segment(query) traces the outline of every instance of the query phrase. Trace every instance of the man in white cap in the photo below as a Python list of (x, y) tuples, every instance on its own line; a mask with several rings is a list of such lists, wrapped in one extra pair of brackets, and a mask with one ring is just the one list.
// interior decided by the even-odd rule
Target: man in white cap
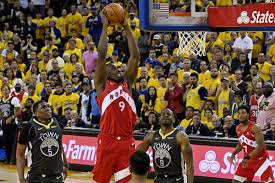
[(155, 48), (156, 54), (157, 59), (162, 53), (163, 44), (160, 42), (162, 41), (161, 38), (161, 34), (155, 34), (153, 38), (154, 42), (154, 44), (152, 47), (154, 50)]

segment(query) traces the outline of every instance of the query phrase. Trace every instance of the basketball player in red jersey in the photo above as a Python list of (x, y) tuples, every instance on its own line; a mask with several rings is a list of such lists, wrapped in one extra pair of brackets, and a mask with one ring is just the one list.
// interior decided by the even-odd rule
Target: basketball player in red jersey
[(257, 119), (258, 109), (258, 103), (257, 101), (263, 93), (263, 84), (260, 82), (256, 84), (254, 93), (255, 94), (251, 95), (249, 104), (250, 108), (250, 121), (254, 123), (256, 123)]
[(114, 174), (115, 182), (122, 183), (128, 182), (130, 179), (129, 161), (132, 154), (134, 153), (135, 147), (134, 139), (132, 135), (137, 121), (136, 114), (136, 109), (134, 101), (131, 95), (131, 88), (135, 80), (138, 71), (139, 59), (140, 56), (137, 44), (134, 38), (126, 18), (125, 19), (122, 25), (127, 37), (130, 55), (124, 76), (122, 76), (115, 64), (111, 63), (106, 64), (107, 46), (107, 29), (109, 24), (104, 11), (101, 14), (103, 27), (98, 47), (98, 57), (95, 74), (95, 84), (97, 95), (97, 102), (100, 107), (101, 112), (100, 127), (101, 131), (98, 137), (97, 160), (93, 172), (93, 179), (99, 183), (109, 183), (112, 175)]
[(238, 110), (240, 125), (238, 125), (236, 129), (239, 142), (231, 156), (231, 161), (235, 163), (235, 155), (239, 153), (243, 149), (244, 153), (244, 157), (241, 163), (236, 170), (234, 178), (233, 183), (241, 183), (245, 181), (253, 182), (254, 175), (260, 177), (261, 181), (265, 183), (273, 183), (273, 174), (271, 164), (268, 153), (267, 153), (263, 135), (260, 127), (249, 121), (249, 109), (245, 106), (239, 106)]

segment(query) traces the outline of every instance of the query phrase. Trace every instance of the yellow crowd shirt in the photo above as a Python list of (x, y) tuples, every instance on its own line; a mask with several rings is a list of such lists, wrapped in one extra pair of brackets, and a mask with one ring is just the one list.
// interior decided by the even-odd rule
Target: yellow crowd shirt
[(47, 63), (44, 62), (44, 60), (42, 60), (38, 62), (38, 67), (39, 71), (44, 70), (46, 70)]
[(68, 31), (69, 36), (71, 36), (71, 29), (74, 29), (78, 31), (76, 32), (80, 32), (81, 30), (81, 24), (82, 16), (78, 13), (76, 12), (74, 15), (71, 13), (67, 15)]
[[(216, 78), (218, 79), (212, 80), (213, 79), (206, 80), (203, 84), (204, 87), (208, 90), (213, 90), (217, 91), (218, 87), (221, 83), (219, 78)], [(215, 101), (215, 96), (210, 96), (206, 98), (209, 100)]]
[(208, 69), (206, 72), (202, 73), (199, 74), (199, 76), (198, 83), (201, 84), (210, 79), (211, 79), (211, 73)]
[(131, 22), (131, 21), (135, 21), (137, 29), (138, 28), (140, 27), (140, 20), (137, 18), (135, 16), (133, 20), (130, 20), (130, 18), (128, 18), (128, 23), (130, 26)]
[(26, 64), (22, 63), (20, 64), (18, 64), (18, 66), (21, 72), (25, 73), (27, 66), (26, 68)]
[(233, 5), (232, 0), (217, 0), (216, 2), (216, 6), (232, 6)]
[(250, 34), (249, 32), (249, 37), (253, 40), (257, 38), (261, 40), (257, 43), (253, 43), (252, 58), (257, 58), (259, 53), (261, 53), (263, 49), (263, 46), (264, 36), (263, 32), (251, 32)]
[(35, 31), (36, 37), (36, 39), (43, 39), (44, 34), (44, 30), (43, 26), (44, 24), (44, 20), (40, 18), (41, 19), (34, 19), (31, 21), (37, 25), (36, 33)]
[(183, 119), (180, 124), (180, 126), (184, 127), (185, 128), (186, 128), (191, 125), (193, 124), (192, 119), (192, 118), (188, 119)]
[(231, 33), (229, 32), (221, 32), (218, 37), (219, 39), (225, 43), (227, 42), (227, 43), (231, 41)]
[(148, 82), (147, 87), (154, 86), (156, 88), (160, 87), (159, 86), (159, 82), (158, 79), (150, 78)]
[(58, 114), (58, 104), (62, 95), (57, 95), (53, 93), (49, 96), (49, 97), (48, 101), (50, 105), (51, 105), (54, 110), (55, 113)]
[(64, 66), (64, 68), (63, 68), (65, 72), (69, 79), (71, 79), (72, 74), (74, 71), (74, 65), (73, 67), (72, 63), (65, 63)]
[(88, 15), (84, 16), (82, 16), (81, 24), (82, 28), (82, 33), (81, 31), (82, 35), (83, 37), (84, 35), (84, 37), (89, 34), (89, 26), (87, 29), (86, 24), (87, 20), (89, 16), (93, 16), (92, 15), (90, 12)]
[(202, 86), (200, 85), (199, 84), (196, 88), (192, 89), (191, 88), (187, 94), (187, 96), (186, 107), (190, 106), (194, 108), (195, 109), (199, 109), (202, 101), (201, 102), (200, 96), (198, 92), (199, 90)]
[(271, 59), (274, 65), (275, 63), (275, 44), (274, 44), (269, 48), (268, 53), (268, 55)]
[[(217, 46), (223, 49), (224, 48), (224, 44), (223, 41), (218, 38), (217, 39), (217, 40), (212, 43), (209, 42), (207, 43), (206, 44), (207, 47), (210, 43), (211, 44), (210, 47), (213, 48), (216, 46)], [(211, 61), (213, 58), (213, 54), (209, 51), (208, 53), (207, 51), (207, 56), (209, 61)]]
[(60, 100), (58, 106), (61, 107), (62, 107), (62, 113), (64, 116), (64, 109), (69, 107), (72, 108), (72, 109), (77, 111), (78, 109), (77, 105), (79, 102), (79, 95), (77, 93), (73, 93), (70, 95), (66, 95), (66, 93), (65, 93), (59, 98)]
[(44, 84), (41, 82), (39, 82), (36, 86), (35, 93), (37, 96), (41, 96), (41, 93), (44, 88)]
[(270, 80), (271, 75), (270, 74), (270, 69), (272, 65), (267, 62), (265, 62), (262, 64), (257, 63), (259, 69), (258, 73), (259, 71), (259, 77), (262, 78), (266, 83), (269, 79)]
[(218, 115), (219, 117), (223, 117), (223, 109), (225, 108), (230, 109), (230, 90), (223, 90), (220, 94), (218, 98)]
[(67, 34), (67, 30), (68, 26), (67, 19), (66, 17), (60, 17), (59, 19), (58, 17), (57, 27), (60, 31), (61, 32), (61, 36), (62, 38), (66, 38)]
[(157, 89), (157, 96), (159, 99), (161, 103), (161, 109), (165, 108), (167, 106), (168, 102), (164, 100), (165, 93), (167, 89), (168, 88), (163, 88), (159, 86)]

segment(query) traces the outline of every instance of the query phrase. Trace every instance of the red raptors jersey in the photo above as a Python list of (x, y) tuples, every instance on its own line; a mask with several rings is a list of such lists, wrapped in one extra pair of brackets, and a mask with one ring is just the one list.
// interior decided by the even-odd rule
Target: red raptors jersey
[(136, 109), (134, 101), (126, 83), (124, 82), (118, 83), (112, 82), (114, 81), (106, 80), (105, 88), (101, 95), (97, 97), (97, 102), (100, 108), (101, 113), (100, 126), (101, 132), (104, 133), (113, 135), (118, 136), (126, 136), (131, 135), (134, 130), (136, 122)]
[(252, 95), (250, 98), (250, 120), (251, 122), (256, 123), (258, 111), (258, 106), (257, 99), (255, 95)]
[(14, 91), (11, 93), (11, 97), (17, 97), (20, 101), (21, 102), (24, 96), (24, 93), (26, 93), (22, 91), (18, 93)]
[[(241, 129), (239, 124), (237, 127), (237, 135), (240, 143), (244, 152), (245, 156), (248, 154), (249, 154), (256, 148), (257, 144), (254, 136), (251, 131), (252, 128), (254, 124), (250, 122), (248, 125), (248, 126), (244, 132)], [(268, 157), (268, 154), (266, 150), (266, 145), (263, 150), (258, 154), (259, 155), (250, 159), (258, 159), (263, 157)]]

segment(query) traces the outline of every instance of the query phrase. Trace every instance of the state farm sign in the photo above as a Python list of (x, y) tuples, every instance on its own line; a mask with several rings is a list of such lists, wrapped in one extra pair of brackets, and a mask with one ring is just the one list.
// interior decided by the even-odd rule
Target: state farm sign
[[(232, 164), (230, 161), (231, 154), (234, 150), (234, 148), (228, 147), (211, 146), (199, 145), (192, 145), (193, 148), (195, 169), (195, 175), (198, 176), (217, 178), (232, 179), (237, 168), (237, 167), (241, 162), (243, 157), (243, 153), (242, 152), (237, 155), (236, 156), (236, 163)], [(275, 177), (275, 151), (268, 151), (270, 156), (269, 159), (270, 159), (272, 163), (273, 174)], [(260, 179), (257, 177), (255, 177), (254, 181), (260, 182)]]
[[(235, 148), (228, 147), (216, 146), (198, 145), (192, 144), (194, 161), (195, 172), (195, 176), (207, 177), (211, 178), (232, 179), (238, 165), (242, 160), (243, 154), (241, 153), (236, 156), (236, 164), (231, 164), (229, 160), (234, 149)], [(63, 145), (64, 149), (67, 159), (68, 163), (72, 164), (89, 165), (94, 165), (96, 161), (97, 137), (78, 136), (70, 135), (63, 135)], [(272, 167), (275, 178), (275, 150), (269, 151), (270, 159), (272, 163)], [(151, 171), (153, 171), (153, 156), (151, 147), (147, 152), (150, 157), (151, 163)], [(142, 141), (135, 141), (136, 145), (140, 144)], [(259, 178), (255, 178), (254, 181), (260, 182)]]
[(240, 24), (245, 24), (252, 23), (250, 24), (259, 23), (275, 23), (275, 17), (273, 13), (270, 13), (268, 10), (266, 13), (262, 13), (259, 11), (254, 11), (253, 10), (252, 15), (248, 15), (247, 11), (242, 11), (240, 17), (237, 18), (237, 23)]
[(256, 4), (239, 6), (217, 7), (209, 7), (208, 14), (208, 23), (210, 27), (246, 27), (253, 26), (251, 27), (260, 26), (274, 26), (275, 28), (275, 3), (271, 3), (269, 4)]
[[(97, 137), (80, 136), (70, 135), (63, 135), (63, 146), (68, 163), (72, 164), (87, 165), (95, 165), (96, 161), (96, 157), (97, 141)], [(152, 151), (151, 147), (147, 152), (150, 157), (151, 161), (150, 165), (153, 167)], [(140, 141), (135, 141), (136, 145), (140, 144), (142, 142)], [(150, 169), (153, 170), (153, 168)]]
[(70, 135), (64, 135), (63, 138), (63, 146), (66, 156), (67, 159), (70, 164), (75, 164), (90, 165), (94, 165), (96, 161), (97, 138), (95, 137), (76, 136)]

